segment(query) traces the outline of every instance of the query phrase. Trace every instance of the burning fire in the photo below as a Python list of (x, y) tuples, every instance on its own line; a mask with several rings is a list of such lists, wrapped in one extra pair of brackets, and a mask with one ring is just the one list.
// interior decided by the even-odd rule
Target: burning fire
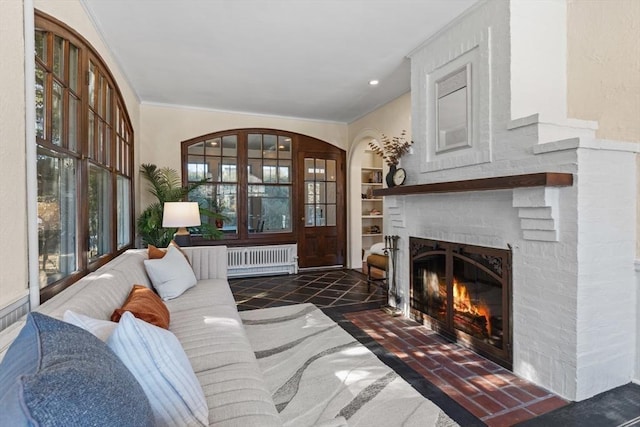
[(460, 285), (454, 277), (453, 284), (453, 292), (454, 310), (467, 313), (478, 316), (483, 316), (486, 320), (486, 325), (488, 334), (491, 335), (492, 330), (491, 325), (491, 315), (489, 307), (481, 301), (480, 303), (476, 305), (472, 304), (467, 288), (463, 285)]

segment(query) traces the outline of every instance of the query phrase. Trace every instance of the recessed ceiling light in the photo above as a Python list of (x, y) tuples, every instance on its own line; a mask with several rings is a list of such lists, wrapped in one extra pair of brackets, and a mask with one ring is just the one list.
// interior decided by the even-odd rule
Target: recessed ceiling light
[(377, 80), (370, 80), (369, 83), (369, 85), (374, 86), (378, 85), (379, 83), (379, 81)]

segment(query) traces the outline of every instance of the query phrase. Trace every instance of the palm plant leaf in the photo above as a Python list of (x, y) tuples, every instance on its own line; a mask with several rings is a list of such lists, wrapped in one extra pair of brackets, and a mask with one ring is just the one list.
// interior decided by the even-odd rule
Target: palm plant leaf
[[(145, 246), (150, 244), (160, 247), (165, 247), (170, 242), (175, 229), (166, 229), (162, 227), (163, 209), (164, 203), (182, 201), (186, 199), (189, 193), (207, 182), (206, 179), (183, 186), (178, 171), (167, 167), (159, 168), (153, 164), (141, 164), (140, 169), (141, 176), (148, 181), (149, 191), (157, 200), (146, 208), (141, 214), (137, 221), (138, 231)], [(199, 230), (207, 237), (216, 239), (222, 237), (222, 232), (212, 224), (204, 223)], [(201, 207), (201, 214), (210, 218), (227, 219), (223, 215)]]

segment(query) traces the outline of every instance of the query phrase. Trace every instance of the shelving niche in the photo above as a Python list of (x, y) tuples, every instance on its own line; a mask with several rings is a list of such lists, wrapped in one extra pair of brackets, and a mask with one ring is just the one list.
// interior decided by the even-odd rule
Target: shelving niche
[(369, 250), (373, 244), (383, 241), (383, 197), (373, 195), (374, 190), (379, 190), (383, 188), (383, 167), (382, 158), (378, 156), (370, 150), (365, 150), (361, 168), (361, 208), (362, 230), (361, 235), (363, 254), (363, 261), (369, 253)]

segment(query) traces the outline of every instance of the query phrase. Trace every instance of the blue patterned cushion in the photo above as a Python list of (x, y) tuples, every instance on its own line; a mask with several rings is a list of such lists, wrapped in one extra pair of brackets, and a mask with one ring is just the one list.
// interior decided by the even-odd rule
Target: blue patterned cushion
[(95, 425), (108, 426), (152, 426), (153, 416), (149, 402), (137, 381), (120, 360), (104, 343), (90, 333), (67, 323), (36, 312), (29, 314), (25, 325), (0, 364), (0, 426), (36, 425), (47, 426)]

